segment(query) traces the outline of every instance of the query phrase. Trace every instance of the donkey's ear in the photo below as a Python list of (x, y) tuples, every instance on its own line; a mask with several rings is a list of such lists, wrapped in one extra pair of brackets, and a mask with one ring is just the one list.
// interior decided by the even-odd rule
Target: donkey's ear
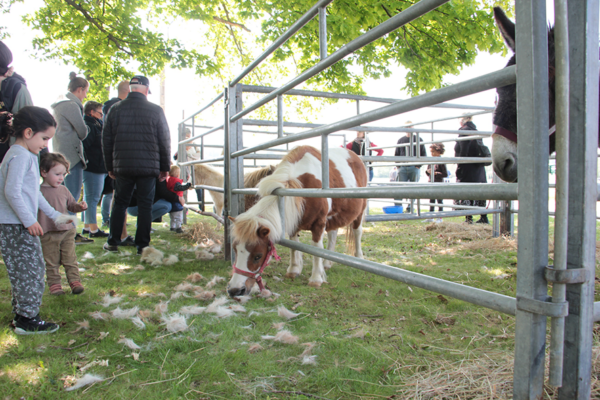
[(258, 229), (258, 236), (261, 238), (267, 238), (270, 232), (270, 230), (269, 229), (265, 227), (262, 227)]
[(235, 218), (230, 216), (228, 216), (228, 219), (233, 223), (235, 223)]
[(498, 7), (494, 7), (494, 16), (498, 27), (508, 47), (514, 52), (516, 48), (515, 45), (515, 24), (507, 17), (502, 8)]

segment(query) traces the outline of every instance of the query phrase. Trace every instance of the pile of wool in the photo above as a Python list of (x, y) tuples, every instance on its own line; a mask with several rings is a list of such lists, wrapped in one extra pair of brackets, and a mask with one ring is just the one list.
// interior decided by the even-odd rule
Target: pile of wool
[(82, 378), (78, 379), (76, 383), (72, 386), (68, 388), (64, 389), (67, 391), (73, 391), (93, 383), (100, 382), (104, 380), (105, 379), (97, 375), (89, 374), (85, 374)]
[(151, 246), (147, 246), (142, 250), (142, 254), (140, 259), (142, 262), (146, 262), (155, 267), (162, 265), (164, 256), (164, 254), (162, 251), (158, 250)]
[(299, 338), (291, 333), (289, 330), (280, 330), (275, 336), (267, 335), (262, 336), (260, 337), (264, 340), (274, 340), (272, 341), (288, 344), (297, 344), (299, 340)]
[(104, 307), (108, 307), (112, 305), (112, 304), (116, 304), (122, 301), (124, 297), (125, 296), (111, 296), (108, 292), (103, 298), (101, 305)]
[(165, 325), (168, 331), (174, 333), (183, 331), (188, 329), (187, 320), (186, 322), (186, 317), (177, 313), (169, 315), (162, 315), (160, 320), (164, 322), (160, 325)]

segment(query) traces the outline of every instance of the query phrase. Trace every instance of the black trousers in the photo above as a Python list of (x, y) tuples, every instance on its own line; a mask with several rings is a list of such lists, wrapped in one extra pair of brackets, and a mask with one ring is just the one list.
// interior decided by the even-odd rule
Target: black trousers
[[(439, 204), (443, 204), (443, 199), (437, 199), (437, 203)], [(430, 206), (430, 212), (436, 211), (435, 210), (435, 206)], [(436, 199), (430, 199), (430, 203), (434, 204), (436, 203)], [(443, 211), (443, 207), (438, 207), (438, 211), (442, 212)]]
[(156, 181), (157, 177), (139, 177), (117, 176), (114, 185), (113, 207), (110, 218), (110, 234), (107, 241), (109, 245), (119, 245), (124, 224), (126, 217), (126, 211), (129, 206), (135, 188), (138, 207), (137, 228), (135, 239), (135, 244), (139, 250), (148, 246), (150, 242), (150, 235), (152, 219), (152, 208), (154, 201)]

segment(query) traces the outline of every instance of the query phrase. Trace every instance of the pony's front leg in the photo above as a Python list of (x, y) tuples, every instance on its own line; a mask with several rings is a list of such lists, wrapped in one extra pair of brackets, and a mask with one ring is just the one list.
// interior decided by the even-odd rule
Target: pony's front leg
[[(287, 270), (286, 277), (289, 278), (294, 278), (301, 274), (303, 267), (302, 253), (299, 251), (291, 249), (290, 260), (290, 264)], [(294, 241), (299, 242), (299, 232), (289, 237)]]
[[(322, 283), (327, 281), (325, 271), (323, 265), (323, 260), (319, 257), (313, 255), (313, 265), (312, 274), (309, 280), (309, 286), (314, 287), (321, 287)], [(314, 241), (315, 237), (313, 233), (313, 240), (312, 244), (316, 247), (322, 249), (324, 248), (323, 243), (324, 232), (322, 232), (318, 241)]]
[[(328, 232), (327, 231), (328, 241), (327, 250), (334, 251), (335, 251), (335, 249), (337, 238), (338, 231), (336, 230), (332, 230)], [(323, 260), (323, 265), (325, 269), (329, 269), (333, 266), (333, 262), (329, 260)]]
[(355, 257), (362, 258), (360, 259), (364, 258), (361, 246), (361, 241), (363, 229), (362, 227), (362, 223), (357, 227), (359, 228), (353, 229), (353, 230), (355, 242)]

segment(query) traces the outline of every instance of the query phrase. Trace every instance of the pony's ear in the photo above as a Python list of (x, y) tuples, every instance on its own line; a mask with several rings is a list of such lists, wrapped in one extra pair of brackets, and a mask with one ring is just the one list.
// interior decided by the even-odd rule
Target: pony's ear
[(235, 218), (230, 216), (228, 216), (228, 219), (233, 223), (235, 223)]
[(269, 228), (264, 227), (260, 227), (258, 230), (258, 236), (261, 238), (267, 238), (270, 232)]
[(502, 8), (498, 7), (494, 7), (494, 16), (498, 27), (508, 47), (514, 52), (516, 48), (515, 43), (515, 24), (507, 17)]

